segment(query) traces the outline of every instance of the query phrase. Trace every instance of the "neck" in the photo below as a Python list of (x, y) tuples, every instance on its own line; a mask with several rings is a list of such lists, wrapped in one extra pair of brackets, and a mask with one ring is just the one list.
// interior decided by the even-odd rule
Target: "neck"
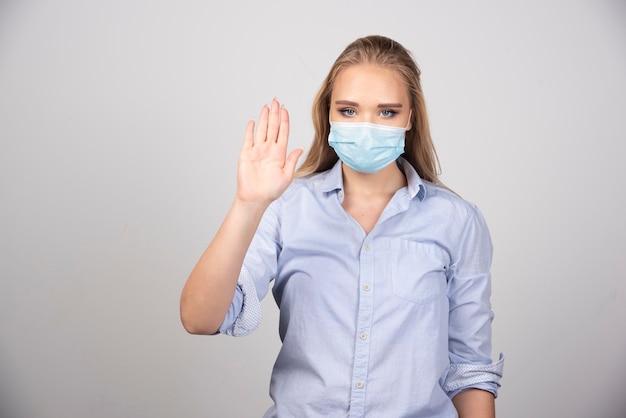
[(392, 195), (398, 190), (407, 184), (405, 175), (400, 169), (395, 162), (376, 173), (370, 174), (358, 172), (343, 164), (342, 165), (343, 180), (345, 193), (356, 194), (367, 196), (383, 195)]

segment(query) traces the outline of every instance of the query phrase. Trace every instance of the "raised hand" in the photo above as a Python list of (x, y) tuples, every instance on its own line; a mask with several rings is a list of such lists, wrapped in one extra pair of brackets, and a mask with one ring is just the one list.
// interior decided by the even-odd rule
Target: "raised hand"
[(244, 142), (239, 158), (237, 188), (237, 199), (244, 202), (268, 204), (279, 197), (289, 185), (293, 179), (297, 162), (303, 151), (299, 149), (292, 151), (287, 157), (287, 150), (289, 131), (289, 116), (287, 110), (274, 98), (270, 106), (265, 105), (262, 109), (256, 129), (254, 120), (249, 121), (246, 129)]
[(264, 213), (268, 205), (280, 196), (292, 181), (298, 159), (303, 151), (299, 149), (293, 151), (287, 156), (287, 150), (289, 130), (289, 116), (287, 110), (281, 107), (277, 100), (273, 100), (270, 106), (264, 105), (255, 131), (255, 121), (249, 121), (246, 129), (244, 143), (240, 154), (238, 172), (238, 183), (236, 197), (221, 226), (191, 273), (183, 289), (180, 306), (182, 322), (188, 332), (196, 334), (213, 334), (218, 331), (231, 304), (244, 258)]

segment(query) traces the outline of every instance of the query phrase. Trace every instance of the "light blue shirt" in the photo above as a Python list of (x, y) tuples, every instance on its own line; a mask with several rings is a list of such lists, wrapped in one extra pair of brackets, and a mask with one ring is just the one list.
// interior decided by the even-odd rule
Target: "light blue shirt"
[(259, 300), (266, 295), (273, 279), (272, 293), (280, 309), (279, 335), (283, 343), (272, 373), (270, 393), (274, 403), (264, 417), (458, 417), (450, 398), (460, 391), (471, 387), (487, 390), (497, 395), (504, 358), (492, 363), (491, 348), (490, 269), (492, 246), (487, 226), (477, 207), (447, 190), (422, 180), (406, 161), (400, 157), (398, 163), (406, 175), (408, 186), (397, 191), (368, 235), (343, 208), (343, 181), (340, 161), (329, 171), (298, 179), (267, 210), (245, 258), (235, 296), (219, 332), (232, 335), (246, 335), (256, 328), (260, 320)]

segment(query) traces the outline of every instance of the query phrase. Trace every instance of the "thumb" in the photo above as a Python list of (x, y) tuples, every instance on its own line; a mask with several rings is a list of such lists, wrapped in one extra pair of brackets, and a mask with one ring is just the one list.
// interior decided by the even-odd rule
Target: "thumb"
[(285, 171), (291, 174), (292, 176), (295, 171), (297, 163), (300, 157), (303, 153), (303, 149), (296, 149), (291, 152), (288, 156), (285, 162)]

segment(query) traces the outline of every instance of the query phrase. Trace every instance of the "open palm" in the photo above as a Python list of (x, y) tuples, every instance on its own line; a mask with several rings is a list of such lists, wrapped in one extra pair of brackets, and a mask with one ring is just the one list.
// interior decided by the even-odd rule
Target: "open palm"
[(287, 110), (279, 105), (278, 101), (274, 99), (269, 108), (266, 104), (262, 109), (256, 131), (254, 119), (249, 121), (246, 130), (244, 142), (239, 158), (237, 198), (242, 201), (268, 204), (279, 197), (289, 185), (293, 178), (297, 162), (303, 151), (299, 149), (292, 151), (287, 157), (287, 150), (289, 131), (289, 116)]

